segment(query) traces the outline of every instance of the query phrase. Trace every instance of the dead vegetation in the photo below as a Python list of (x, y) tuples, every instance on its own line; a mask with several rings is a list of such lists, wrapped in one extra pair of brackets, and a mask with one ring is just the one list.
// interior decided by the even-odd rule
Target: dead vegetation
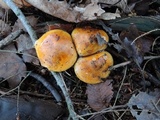
[[(1, 31), (0, 50), (0, 108), (1, 120), (8, 120), (12, 119), (23, 120), (45, 120), (43, 119), (52, 120), (78, 119), (87, 120), (123, 120), (127, 119), (132, 120), (144, 120), (160, 119), (160, 61), (159, 63), (160, 55), (160, 1), (146, 0), (111, 0), (79, 0), (60, 0), (62, 1), (54, 0), (25, 0), (27, 3), (22, 0), (13, 0), (19, 8), (19, 9), (13, 7), (10, 0), (1, 0), (0, 3), (0, 27)], [(87, 84), (79, 80), (74, 71), (74, 67), (60, 73), (51, 72), (46, 68), (42, 67), (36, 54), (34, 46), (34, 42), (47, 31), (55, 29), (61, 29), (67, 31), (70, 35), (75, 27), (89, 26), (93, 28), (102, 29), (109, 35), (109, 42), (106, 43), (100, 35), (96, 38), (98, 44), (107, 44), (106, 50), (113, 56), (114, 64), (113, 66), (109, 67), (110, 73), (109, 77), (102, 79), (103, 82), (96, 84)], [(8, 7), (3, 3), (7, 1)], [(22, 14), (18, 12), (20, 8)], [(23, 14), (26, 16), (21, 16)]]

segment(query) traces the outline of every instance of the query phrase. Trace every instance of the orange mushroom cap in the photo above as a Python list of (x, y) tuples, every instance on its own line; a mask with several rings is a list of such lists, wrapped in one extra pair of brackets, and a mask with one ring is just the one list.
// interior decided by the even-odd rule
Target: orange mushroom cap
[(71, 34), (77, 51), (80, 56), (87, 56), (95, 53), (101, 50), (103, 50), (108, 46), (105, 44), (99, 45), (97, 39), (97, 35), (100, 35), (107, 43), (109, 40), (109, 38), (106, 32), (102, 30), (92, 28), (88, 27), (84, 28), (75, 28), (72, 32), (72, 34)]
[(40, 61), (41, 65), (47, 68), (51, 71), (60, 72), (60, 71), (64, 71), (72, 67), (75, 62), (77, 58), (77, 53), (75, 49), (74, 44), (73, 44), (71, 36), (66, 32), (62, 30), (58, 29), (56, 29), (47, 32), (38, 39), (35, 44), (35, 48), (37, 53), (37, 55)]
[(79, 58), (76, 63), (74, 67), (74, 70), (78, 78), (82, 81), (86, 83), (93, 84), (99, 83), (104, 81), (101, 80), (103, 79), (101, 78), (106, 78), (110, 74), (110, 70), (109, 72), (108, 67), (112, 66), (113, 64), (113, 59), (110, 53), (109, 53), (105, 51), (98, 53), (90, 56)]

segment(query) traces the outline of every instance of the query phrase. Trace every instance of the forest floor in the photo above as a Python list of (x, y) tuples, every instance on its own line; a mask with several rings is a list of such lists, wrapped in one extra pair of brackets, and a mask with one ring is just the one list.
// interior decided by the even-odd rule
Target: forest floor
[[(80, 1), (76, 0), (60, 1), (56, 0), (50, 1), (44, 0), (27, 0), (27, 4), (22, 0), (15, 0), (19, 10), (15, 12), (16, 9), (10, 3), (11, 0), (3, 0), (9, 3), (7, 7), (1, 0), (0, 3), (0, 28), (1, 30), (0, 51), (0, 110), (1, 120), (9, 120), (13, 119), (22, 120), (66, 120), (64, 119), (96, 120), (160, 120), (160, 1), (146, 0), (114, 0), (109, 2), (100, 0), (82, 0)], [(109, 37), (105, 51), (107, 51), (112, 55), (113, 59), (114, 65), (109, 67), (110, 74), (107, 78), (103, 78), (103, 82), (96, 84), (89, 84), (80, 80), (75, 73), (74, 69), (74, 65), (65, 71), (58, 73), (52, 72), (41, 65), (36, 53), (34, 46), (35, 41), (48, 31), (56, 29), (61, 29), (68, 32), (71, 36), (73, 30), (76, 28), (87, 28), (88, 26), (92, 29), (100, 29), (105, 31)], [(103, 37), (96, 37), (96, 41), (99, 44), (104, 44)], [(25, 20), (21, 20), (22, 15), (18, 13), (20, 9), (25, 16)], [(28, 21), (31, 26), (28, 27)]]

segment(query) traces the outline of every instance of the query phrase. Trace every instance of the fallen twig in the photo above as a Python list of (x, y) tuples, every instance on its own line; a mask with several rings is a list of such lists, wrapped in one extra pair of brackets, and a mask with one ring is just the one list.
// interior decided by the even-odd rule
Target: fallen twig
[(32, 72), (29, 72), (25, 77), (25, 79), (24, 77), (22, 81), (21, 79), (21, 83), (20, 81), (19, 85), (12, 89), (6, 92), (1, 95), (0, 96), (1, 97), (2, 97), (9, 94), (10, 93), (16, 90), (17, 89), (19, 89), (17, 88), (21, 86), (21, 85), (26, 79), (30, 74)]
[(140, 38), (145, 36), (151, 33), (156, 31), (160, 31), (160, 29), (156, 28), (158, 29), (154, 29), (147, 32), (143, 34), (142, 34), (134, 39), (131, 44), (132, 46), (134, 42)]
[(62, 99), (58, 92), (49, 82), (45, 80), (46, 79), (41, 76), (37, 74), (32, 72), (30, 75), (30, 76), (34, 78), (43, 84), (52, 94), (55, 98), (57, 102), (61, 102), (62, 100)]
[(22, 12), (15, 4), (12, 0), (3, 0), (11, 9), (20, 20), (26, 29), (33, 43), (35, 43), (35, 42), (37, 39), (36, 33), (35, 32), (32, 28), (29, 22), (26, 18)]
[(92, 115), (101, 114), (109, 112), (118, 111), (118, 110), (122, 111), (126, 110), (122, 108), (126, 108), (129, 106), (126, 104), (123, 105), (120, 105), (109, 107), (101, 111), (89, 113), (82, 115), (80, 116), (83, 117), (84, 117)]
[(63, 77), (60, 73), (51, 72), (52, 74), (55, 78), (55, 79), (59, 79), (61, 80), (57, 81), (57, 83), (60, 87), (64, 95), (65, 99), (67, 103), (67, 106), (70, 114), (70, 118), (71, 116), (73, 120), (78, 120), (77, 117), (76, 112), (75, 114), (74, 108), (72, 104), (72, 102), (69, 96), (69, 94), (65, 83)]
[[(66, 1), (50, 0), (49, 1), (45, 0), (46, 1), (42, 0), (25, 0), (29, 3), (35, 7), (46, 13), (56, 17), (64, 20), (70, 22), (80, 22), (80, 20), (84, 20), (85, 19), (81, 17), (81, 13), (77, 11), (76, 11), (72, 8), (70, 7)], [(40, 4), (37, 4), (38, 3)]]
[[(123, 67), (131, 63), (133, 61), (126, 61), (121, 63), (120, 63), (110, 67), (109, 68), (110, 72), (112, 70), (114, 70), (120, 67)], [(160, 58), (160, 56), (144, 56), (144, 60), (148, 60), (149, 58), (149, 60), (158, 59)]]
[(18, 37), (20, 36), (23, 31), (21, 30), (22, 29), (18, 30), (14, 32), (13, 32), (10, 34), (5, 38), (0, 41), (0, 49), (1, 49), (5, 46), (9, 44)]
[(117, 93), (113, 106), (115, 106), (117, 102), (121, 88), (122, 88), (124, 81), (126, 77), (127, 71), (127, 67), (125, 67), (124, 72), (123, 78)]

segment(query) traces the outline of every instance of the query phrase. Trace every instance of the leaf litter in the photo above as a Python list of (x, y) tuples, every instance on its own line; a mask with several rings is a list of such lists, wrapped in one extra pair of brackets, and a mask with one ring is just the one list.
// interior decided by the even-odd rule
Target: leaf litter
[(5, 47), (4, 51), (7, 50), (9, 50), (9, 52), (5, 52), (1, 51), (0, 60), (1, 61), (0, 64), (0, 75), (2, 78), (7, 80), (9, 84), (9, 85), (11, 88), (15, 87), (19, 84), (22, 79), (22, 77), (25, 77), (26, 75), (26, 66), (21, 58), (15, 53), (13, 52), (16, 51), (16, 50), (13, 44), (10, 45), (6, 47)]
[[(22, 58), (24, 62), (32, 63), (38, 65), (39, 65), (39, 61), (36, 56), (36, 52), (35, 51), (34, 46), (28, 34), (24, 33), (26, 34), (22, 34), (16, 39), (16, 43), (17, 51), (22, 54)], [(36, 29), (37, 21), (38, 19), (36, 17), (32, 16), (28, 16), (26, 17), (31, 25), (32, 26)], [(24, 27), (20, 21), (19, 18), (15, 23), (13, 27), (12, 31), (14, 31), (18, 29), (23, 29), (23, 31), (26, 31)]]
[[(74, 7), (70, 6), (66, 1), (56, 1), (38, 0), (25, 0), (29, 3), (35, 7), (46, 13), (66, 21), (71, 22), (76, 22), (74, 23), (90, 20), (95, 20), (99, 18), (105, 12), (102, 8), (100, 3), (106, 4), (110, 4), (110, 5), (114, 4), (125, 11), (125, 10), (127, 7), (127, 1), (125, 0), (121, 0), (123, 1), (118, 2), (118, 0), (107, 1), (99, 0), (88, 0), (86, 1), (82, 4), (78, 6), (79, 5), (74, 5)], [(110, 18), (115, 18), (116, 15), (117, 17), (117, 14), (109, 14), (111, 15)]]
[(141, 35), (141, 32), (137, 29), (136, 25), (133, 24), (132, 23), (128, 29), (128, 31), (122, 31), (120, 35), (120, 37), (122, 40), (125, 47), (126, 48), (128, 49), (125, 50), (128, 56), (128, 57), (132, 57), (133, 59), (137, 60), (140, 65), (143, 61), (144, 54), (150, 51), (150, 48), (153, 42), (153, 40), (149, 38), (145, 37), (142, 37), (138, 39), (135, 41), (134, 41), (137, 37)]
[(11, 96), (0, 98), (0, 108), (1, 120), (9, 120), (16, 119), (17, 117), (17, 112), (21, 120), (31, 119), (34, 120), (53, 120), (57, 118), (57, 116), (59, 116), (65, 114), (66, 111), (59, 105), (56, 104), (50, 100), (35, 99), (30, 97), (21, 95), (21, 97), (19, 99), (19, 111), (17, 111), (17, 96), (11, 95), (13, 96)]
[(106, 80), (105, 82), (98, 84), (92, 85), (88, 84), (87, 87), (86, 93), (88, 98), (87, 101), (90, 106), (93, 110), (99, 111), (104, 109), (109, 106), (110, 102), (110, 100), (111, 100), (113, 96), (112, 85), (112, 80)]
[(6, 37), (11, 31), (11, 26), (4, 21), (2, 20), (0, 20), (0, 26), (1, 32), (0, 33), (2, 37)]
[(146, 92), (139, 92), (136, 96), (134, 93), (127, 104), (131, 110), (132, 115), (136, 117), (137, 120), (160, 120), (160, 96), (159, 92), (160, 94), (160, 89), (156, 89), (153, 91), (148, 93)]
[[(23, 77), (27, 76), (26, 75), (25, 71), (27, 70), (26, 66), (24, 62), (30, 62), (35, 64), (39, 64), (39, 60), (35, 57), (36, 53), (35, 50), (31, 49), (34, 47), (31, 41), (31, 40), (27, 34), (21, 34), (20, 37), (16, 38), (15, 42), (18, 44), (12, 44), (4, 48), (1, 52), (0, 61), (1, 59), (0, 68), (1, 68), (0, 72), (0, 76), (8, 81), (9, 85), (11, 88), (15, 87), (19, 84)], [(2, 32), (5, 36), (12, 32), (10, 31), (15, 31), (21, 29), (25, 30), (24, 26), (22, 24), (19, 19), (15, 22), (15, 23), (11, 30), (11, 26), (2, 21), (1, 22), (1, 27), (3, 27), (4, 28)], [(37, 22), (37, 18), (36, 18), (33, 16), (28, 16), (27, 18), (31, 24), (32, 26), (36, 26)], [(21, 58), (15, 53), (20, 53), (22, 54), (22, 58)], [(2, 51), (8, 50), (10, 51), (4, 52)], [(16, 47), (14, 46), (16, 45)]]
[[(86, 0), (87, 5), (83, 2), (78, 2), (82, 5), (75, 4), (73, 9), (72, 5), (70, 5), (65, 1), (53, 1), (57, 3), (53, 5), (53, 2), (42, 0), (36, 1), (26, 0), (34, 6), (43, 11), (54, 16), (70, 22), (77, 22), (87, 20), (91, 20), (100, 18), (105, 19), (102, 15), (106, 13), (103, 8), (108, 8), (114, 6), (118, 7), (118, 9), (122, 9), (126, 14), (135, 8), (137, 9), (136, 12), (138, 11), (138, 7), (136, 2), (132, 3), (129, 7), (128, 1), (124, 0), (118, 1), (120, 0), (107, 1), (99, 0), (93, 1), (95, 0)], [(138, 63), (142, 65), (144, 55), (149, 54), (151, 46), (153, 42), (152, 38), (146, 37), (142, 37), (138, 39), (134, 42), (133, 41), (142, 34), (141, 29), (144, 30), (153, 29), (154, 26), (159, 26), (159, 21), (157, 20), (153, 22), (153, 19), (151, 20), (143, 18), (151, 22), (152, 24), (146, 27), (143, 20), (142, 23), (130, 24), (135, 21), (141, 19), (137, 17), (131, 17), (126, 21), (129, 23), (125, 23), (122, 19), (118, 19), (119, 21), (114, 24), (111, 22), (110, 30), (115, 30), (122, 31), (120, 35), (116, 33), (111, 35), (115, 42), (107, 43), (111, 48), (113, 46), (122, 56), (126, 57), (130, 60), (137, 59)], [(145, 119), (146, 116), (151, 119), (160, 119), (156, 116), (159, 115), (159, 103), (157, 102), (159, 97), (159, 90), (155, 90), (154, 92), (141, 92), (137, 95), (133, 95), (129, 100), (128, 105), (131, 110), (131, 114), (138, 120)], [(94, 85), (87, 85), (87, 91), (86, 89), (87, 97), (87, 102), (92, 109), (96, 111), (100, 111), (111, 105), (111, 100), (114, 99), (113, 92), (116, 91), (112, 86), (111, 80), (106, 80), (105, 82), (100, 84)], [(5, 75), (4, 70), (3, 62), (4, 64), (9, 64), (9, 62), (12, 64), (16, 62), (20, 64), (14, 66), (10, 66), (14, 72), (9, 75), (16, 75), (17, 69), (21, 70), (20, 72), (27, 70), (24, 62), (33, 63), (38, 64), (39, 61), (28, 56), (22, 55), (20, 58), (18, 54), (8, 53), (2, 53), (1, 56), (5, 56), (5, 54), (9, 54), (9, 57), (0, 58), (2, 62), (0, 65), (3, 68), (1, 70)], [(35, 52), (27, 34), (23, 34), (19, 39), (16, 43), (18, 52), (35, 56)], [(134, 83), (128, 76), (133, 76), (130, 74), (137, 74), (135, 73), (129, 73), (126, 79), (132, 83), (123, 83), (131, 85), (126, 87), (130, 90), (130, 93), (135, 90), (139, 89)], [(22, 75), (17, 78), (13, 79), (9, 84), (10, 86), (14, 86), (20, 82), (21, 78), (25, 76), (25, 74)], [(12, 30), (13, 32), (19, 28), (25, 30), (23, 26), (20, 21), (15, 23), (15, 25)], [(38, 19), (30, 16), (28, 19), (31, 23), (34, 28), (37, 24)], [(105, 42), (101, 36), (97, 36), (98, 42), (99, 44), (103, 44)], [(117, 14), (112, 13), (110, 18), (116, 19), (121, 14)], [(117, 74), (113, 70), (113, 76), (111, 74), (111, 78), (118, 74), (120, 76), (121, 72), (117, 70)], [(118, 84), (120, 82), (116, 82), (120, 79), (116, 79), (115, 80), (116, 76), (113, 81), (114, 84)], [(120, 42), (113, 38), (120, 37), (122, 41)], [(6, 30), (4, 36), (8, 35), (10, 30)], [(122, 93), (123, 95), (124, 90), (120, 90), (120, 99)], [(112, 117), (116, 115), (112, 115), (109, 113), (107, 115)], [(45, 7), (47, 6), (55, 6), (53, 7)], [(126, 30), (121, 28), (129, 28)], [(117, 102), (121, 103), (121, 99)], [(87, 109), (86, 104), (84, 109)], [(116, 111), (117, 114), (121, 112)], [(140, 112), (135, 111), (138, 109)], [(143, 9), (147, 12), (147, 9)], [(117, 23), (120, 23), (119, 27)], [(16, 51), (14, 47), (13, 51)], [(125, 93), (124, 96), (128, 96)], [(123, 53), (125, 50), (126, 54)], [(147, 3), (147, 8), (149, 5)], [(131, 86), (133, 84), (133, 89)], [(73, 0), (73, 4), (75, 1)], [(121, 23), (123, 24), (121, 27)], [(10, 60), (13, 59), (13, 61)], [(9, 68), (6, 69), (9, 70)]]

